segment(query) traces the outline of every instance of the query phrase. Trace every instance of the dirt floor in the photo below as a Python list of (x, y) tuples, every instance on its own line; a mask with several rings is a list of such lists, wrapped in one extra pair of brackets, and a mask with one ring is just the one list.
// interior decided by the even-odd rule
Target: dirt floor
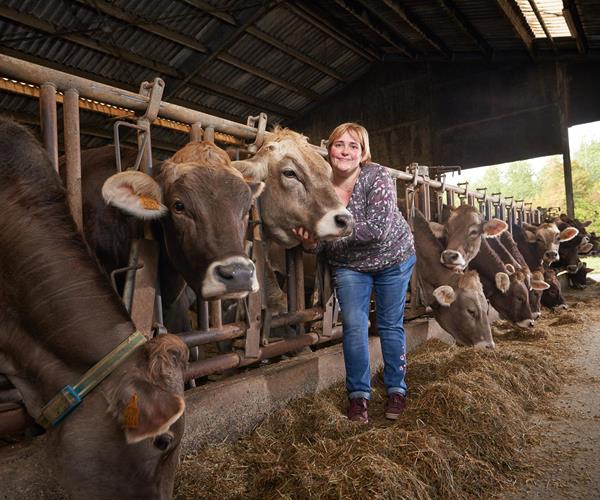
[(531, 450), (532, 455), (546, 464), (543, 468), (539, 477), (531, 479), (525, 484), (516, 486), (516, 490), (500, 496), (506, 500), (528, 499), (600, 499), (600, 283), (582, 290), (568, 292), (567, 302), (575, 306), (573, 310), (584, 312), (588, 319), (581, 333), (572, 345), (571, 361), (574, 369), (574, 375), (568, 376), (569, 380), (552, 403), (556, 413), (551, 416), (545, 415), (535, 415), (531, 421), (543, 430), (543, 437), (540, 443)]

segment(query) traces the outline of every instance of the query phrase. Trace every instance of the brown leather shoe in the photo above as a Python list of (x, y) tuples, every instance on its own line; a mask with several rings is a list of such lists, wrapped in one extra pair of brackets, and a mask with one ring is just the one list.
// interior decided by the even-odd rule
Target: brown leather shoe
[(387, 419), (396, 420), (404, 410), (406, 406), (406, 397), (399, 393), (391, 393), (388, 397), (385, 407), (385, 416)]
[(348, 419), (351, 421), (363, 423), (368, 423), (368, 400), (363, 398), (354, 398), (350, 400), (347, 415)]

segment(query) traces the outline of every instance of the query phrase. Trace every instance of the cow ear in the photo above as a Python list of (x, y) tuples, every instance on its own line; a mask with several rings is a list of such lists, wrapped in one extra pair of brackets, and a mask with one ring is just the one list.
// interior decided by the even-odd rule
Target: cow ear
[(185, 402), (183, 397), (160, 388), (144, 380), (137, 380), (132, 384), (128, 385), (128, 390), (122, 392), (121, 397), (117, 404), (120, 409), (119, 420), (124, 430), (127, 443), (132, 444), (167, 432), (171, 426), (183, 415), (185, 408)]
[(576, 237), (579, 233), (578, 229), (574, 227), (569, 227), (560, 232), (560, 242), (564, 242), (569, 241)]
[(585, 271), (586, 274), (594, 271), (594, 269), (592, 268), (587, 268), (586, 266)]
[(167, 213), (167, 209), (162, 203), (162, 196), (160, 187), (156, 181), (147, 174), (137, 171), (125, 171), (113, 175), (106, 180), (102, 188), (102, 195), (106, 204), (114, 206), (120, 209), (126, 213), (144, 219), (154, 219), (162, 217)]
[(444, 226), (443, 225), (436, 222), (428, 222), (429, 226), (431, 230), (436, 238), (441, 239), (446, 237), (446, 231)]
[(592, 221), (591, 220), (587, 220), (581, 223), (582, 227), (587, 227), (592, 224)]
[(252, 181), (248, 182), (247, 183), (250, 188), (252, 195), (252, 200), (256, 199), (261, 195), (264, 190), (265, 186), (265, 182), (250, 182)]
[(488, 221), (484, 222), (482, 226), (483, 236), (486, 237), (494, 237), (498, 236), (504, 232), (508, 229), (508, 225), (505, 221), (495, 218)]
[(545, 290), (550, 288), (550, 285), (546, 282), (542, 280), (532, 280), (531, 283), (531, 289), (538, 290)]
[(255, 182), (265, 181), (268, 173), (268, 155), (260, 151), (253, 158), (242, 160), (232, 161), (231, 165), (243, 174), (243, 176)]
[(453, 303), (456, 298), (455, 293), (452, 287), (448, 285), (443, 285), (438, 287), (433, 291), (433, 295), (436, 300), (441, 306), (448, 307)]
[(495, 274), (495, 282), (496, 286), (502, 293), (506, 294), (508, 291), (510, 287), (510, 279), (507, 273), (501, 272), (499, 272)]
[(537, 239), (536, 233), (529, 230), (525, 230), (525, 235), (528, 243), (536, 243)]

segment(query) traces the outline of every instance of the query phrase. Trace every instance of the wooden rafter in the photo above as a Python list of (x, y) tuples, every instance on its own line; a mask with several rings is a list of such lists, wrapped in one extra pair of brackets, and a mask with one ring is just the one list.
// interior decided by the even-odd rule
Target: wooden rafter
[(383, 3), (407, 24), (410, 28), (416, 32), (428, 43), (436, 50), (446, 58), (449, 59), (452, 57), (452, 52), (446, 44), (422, 22), (413, 14), (395, 0), (383, 0)]
[(284, 43), (256, 27), (252, 26), (245, 30), (247, 33), (261, 40), (300, 61), (315, 68), (333, 78), (337, 80), (345, 82), (347, 78), (337, 71), (307, 56), (296, 49)]
[(533, 44), (534, 37), (522, 14), (514, 2), (514, 0), (496, 0), (497, 3), (515, 31), (522, 41), (531, 59), (535, 60), (535, 52)]
[(140, 29), (169, 40), (196, 51), (204, 53), (208, 51), (207, 47), (196, 39), (162, 26), (153, 21), (139, 17), (116, 6), (103, 0), (77, 0), (78, 2), (109, 16), (132, 25)]
[(362, 7), (347, 0), (334, 0), (337, 4), (353, 16), (357, 20), (367, 27), (378, 36), (405, 55), (412, 59), (416, 59), (416, 50), (407, 42), (390, 33), (388, 29), (376, 18)]
[(529, 4), (532, 9), (550, 44), (554, 51), (558, 50), (557, 49), (551, 34), (539, 10), (535, 1), (533, 0), (528, 0)]
[(452, 0), (438, 0), (445, 11), (453, 21), (465, 34), (471, 38), (478, 48), (484, 55), (487, 59), (491, 59), (493, 54), (493, 50), (492, 48), (485, 39), (466, 17), (457, 7)]
[[(112, 17), (133, 25), (138, 28), (201, 53), (208, 53), (207, 47), (196, 39), (161, 26), (150, 20), (143, 19), (136, 16), (103, 0), (78, 0), (78, 1)], [(230, 55), (225, 53), (218, 56), (219, 60), (226, 63), (243, 70), (253, 75), (311, 99), (318, 99), (319, 95), (301, 86), (285, 80), (253, 65), (241, 61)]]
[(579, 53), (584, 54), (588, 52), (588, 46), (584, 30), (574, 0), (563, 0), (563, 14), (571, 33), (575, 38)]
[(105, 43), (98, 42), (89, 37), (73, 33), (63, 33), (50, 23), (35, 17), (0, 5), (0, 15), (19, 23), (42, 32), (47, 33), (58, 38), (62, 38), (75, 43), (148, 69), (158, 74), (172, 78), (175, 82), (183, 80), (186, 85), (209, 91), (238, 102), (275, 113), (285, 118), (289, 118), (295, 115), (294, 111), (265, 100), (249, 96), (237, 90), (221, 84), (218, 85), (206, 79), (192, 75), (185, 77), (177, 70), (165, 64), (140, 56)]
[(323, 17), (312, 12), (307, 6), (297, 2), (288, 1), (284, 4), (286, 8), (305, 21), (337, 41), (356, 54), (362, 57), (368, 61), (378, 60), (382, 59), (377, 52), (366, 47), (361, 47), (354, 41), (351, 36), (343, 32), (337, 27), (323, 18)]
[(213, 48), (212, 52), (205, 56), (194, 54), (183, 63), (181, 67), (191, 67), (194, 69), (189, 72), (177, 86), (167, 92), (166, 97), (176, 96), (184, 87), (196, 77), (196, 75), (208, 67), (210, 63), (216, 59), (238, 41), (239, 37), (244, 33), (247, 28), (259, 19), (272, 7), (268, 4), (246, 14), (244, 21), (240, 24), (236, 21), (236, 29), (221, 40), (217, 47)]
[[(197, 0), (183, 0), (187, 3), (196, 7), (216, 18), (223, 20), (227, 17), (227, 23), (237, 27), (233, 35), (227, 38), (223, 46), (219, 46), (217, 50), (210, 56), (221, 54), (237, 41), (241, 35), (245, 32), (262, 41), (280, 50), (293, 58), (298, 60), (337, 80), (345, 82), (347, 78), (338, 72), (321, 63), (312, 57), (308, 56), (252, 25), (263, 16), (271, 9), (281, 3), (281, 0), (275, 0), (265, 5), (256, 12), (257, 15), (252, 16), (252, 21), (237, 22), (234, 17), (217, 10), (212, 6), (205, 2)], [(222, 48), (225, 44), (227, 48)]]

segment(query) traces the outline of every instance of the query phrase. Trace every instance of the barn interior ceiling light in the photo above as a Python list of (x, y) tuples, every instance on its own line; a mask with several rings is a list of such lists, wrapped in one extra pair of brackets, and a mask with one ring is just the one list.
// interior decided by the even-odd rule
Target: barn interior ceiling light
[(547, 38), (549, 33), (550, 38), (569, 37), (573, 36), (568, 26), (563, 13), (563, 0), (517, 0), (517, 3), (521, 10), (535, 37), (538, 38)]

